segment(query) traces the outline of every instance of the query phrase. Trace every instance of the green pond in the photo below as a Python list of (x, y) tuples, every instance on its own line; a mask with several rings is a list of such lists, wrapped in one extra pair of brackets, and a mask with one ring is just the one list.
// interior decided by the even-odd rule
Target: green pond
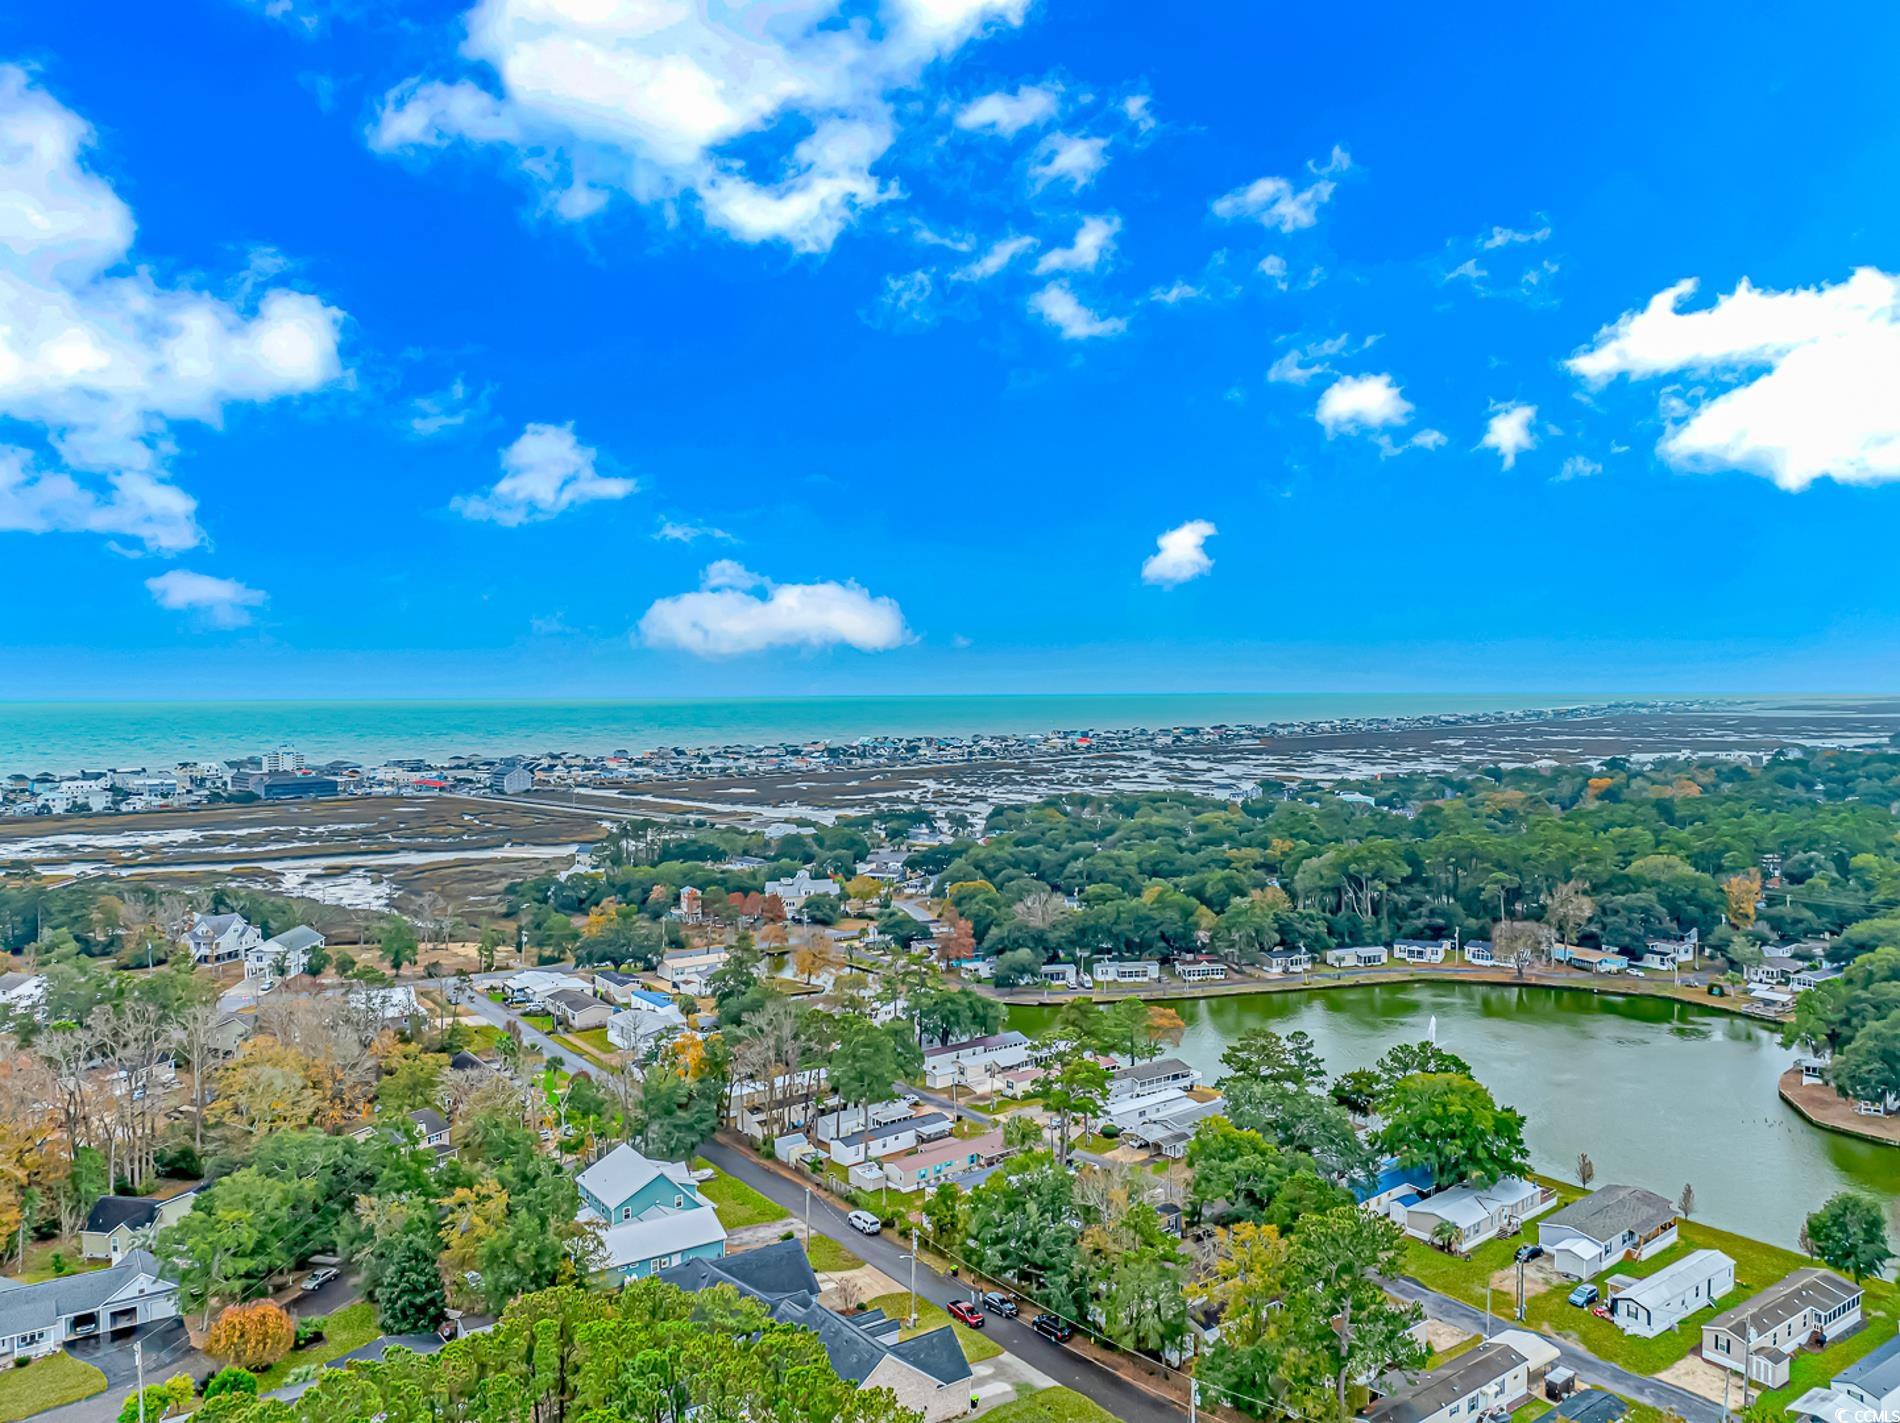
[[(1371, 1064), (1392, 1044), (1426, 1037), (1435, 1018), (1437, 1042), (1464, 1057), (1499, 1100), (1524, 1112), (1533, 1162), (1542, 1171), (1574, 1180), (1578, 1152), (1588, 1152), (1596, 1165), (1596, 1185), (1627, 1181), (1676, 1198), (1685, 1182), (1694, 1186), (1696, 1219), (1762, 1239), (1793, 1246), (1806, 1214), (1842, 1186), (1859, 1187), (1890, 1203), (1900, 1192), (1900, 1150), (1811, 1127), (1779, 1099), (1776, 1079), (1794, 1059), (1769, 1026), (1671, 1000), (1527, 986), (1413, 983), (1171, 1001), (1187, 1025), (1177, 1055), (1199, 1069), (1210, 1084), (1221, 1074), (1220, 1053), (1233, 1036), (1253, 1027), (1310, 1033), (1333, 1073)], [(1011, 1010), (1012, 1025), (1032, 1033), (1048, 1022), (1055, 1009), (1023, 1006)]]

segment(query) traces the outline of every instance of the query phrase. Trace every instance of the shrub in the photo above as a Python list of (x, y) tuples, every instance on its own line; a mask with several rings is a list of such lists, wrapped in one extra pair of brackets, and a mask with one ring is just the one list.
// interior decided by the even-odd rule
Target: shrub
[(298, 1318), (295, 1323), (294, 1348), (303, 1349), (314, 1343), (323, 1341), (325, 1334), (325, 1317), (315, 1317), (313, 1318)]
[(259, 1385), (256, 1376), (248, 1370), (233, 1366), (227, 1366), (211, 1377), (204, 1388), (204, 1397), (208, 1400), (227, 1394), (258, 1395)]
[(230, 1306), (220, 1315), (207, 1336), (205, 1352), (215, 1359), (243, 1369), (264, 1369), (277, 1362), (290, 1352), (295, 1342), (295, 1325), (286, 1311), (272, 1300), (260, 1300), (252, 1303)]
[(314, 1382), (324, 1371), (325, 1365), (311, 1363), (298, 1366), (288, 1371), (285, 1380), (286, 1384), (293, 1385)]
[[(187, 1411), (195, 1399), (196, 1385), (188, 1374), (178, 1374), (160, 1383), (147, 1386), (144, 1392), (144, 1418), (147, 1423)], [(119, 1416), (119, 1423), (140, 1423), (140, 1394), (135, 1391), (126, 1398)]]
[(201, 1179), (204, 1174), (203, 1160), (198, 1150), (189, 1142), (181, 1142), (160, 1147), (155, 1156), (155, 1165), (161, 1174), (176, 1179)]
[(1119, 1124), (1112, 1122), (1102, 1123), (1099, 1132), (1100, 1136), (1105, 1139), (1112, 1140), (1119, 1137), (1121, 1130)]

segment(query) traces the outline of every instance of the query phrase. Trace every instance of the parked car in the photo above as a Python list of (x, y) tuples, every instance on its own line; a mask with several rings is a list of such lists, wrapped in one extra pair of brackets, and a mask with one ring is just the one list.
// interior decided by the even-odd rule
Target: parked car
[(332, 1267), (323, 1267), (313, 1271), (302, 1280), (300, 1289), (305, 1293), (313, 1293), (318, 1291), (340, 1277), (340, 1271)]
[(1074, 1334), (1073, 1326), (1055, 1316), (1048, 1314), (1040, 1314), (1032, 1321), (1031, 1329), (1051, 1342), (1059, 1344), (1067, 1342)]
[(997, 1292), (991, 1291), (980, 1296), (983, 1308), (1007, 1318), (1017, 1318), (1020, 1312), (1017, 1304), (1006, 1296)]
[(952, 1318), (972, 1329), (980, 1329), (984, 1327), (986, 1318), (983, 1312), (970, 1302), (960, 1300), (949, 1303), (946, 1310)]
[(857, 1209), (850, 1212), (847, 1217), (847, 1223), (855, 1230), (864, 1235), (878, 1235), (881, 1231), (881, 1223), (876, 1215), (861, 1209)]
[(1541, 1258), (1546, 1252), (1541, 1245), (1533, 1243), (1521, 1246), (1516, 1251), (1514, 1257), (1518, 1262), (1528, 1262)]
[(920, 1105), (920, 1098), (914, 1093), (907, 1092), (900, 1095), (900, 1099), (905, 1105), (914, 1108)]
[(1593, 1304), (1600, 1298), (1600, 1292), (1596, 1284), (1584, 1283), (1575, 1287), (1568, 1296), (1568, 1303), (1573, 1306), (1583, 1308)]
[(1647, 976), (1643, 970), (1632, 967), (1625, 970), (1626, 976), (1636, 978), (1644, 978)]

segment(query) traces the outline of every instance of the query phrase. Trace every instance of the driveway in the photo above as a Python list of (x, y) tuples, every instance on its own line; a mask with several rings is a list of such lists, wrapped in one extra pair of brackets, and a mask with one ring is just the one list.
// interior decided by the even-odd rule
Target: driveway
[[(1092, 1398), (1125, 1423), (1175, 1423), (1187, 1410), (1156, 1396), (1076, 1352), (1047, 1342), (1021, 1322), (991, 1315), (986, 1322), (986, 1332), (1034, 1373)], [(893, 1233), (867, 1237), (853, 1230), (837, 1208), (814, 1192), (811, 1197), (811, 1230), (845, 1244), (854, 1253), (908, 1290), (913, 1273), (907, 1258), (909, 1242)], [(805, 1212), (805, 1187), (770, 1170), (748, 1154), (714, 1140), (701, 1149), (708, 1162), (739, 1179), (801, 1218)], [(919, 1296), (941, 1305), (970, 1297), (969, 1285), (942, 1277), (928, 1267), (918, 1266), (915, 1277)]]
[(107, 1389), (102, 1394), (33, 1415), (34, 1423), (116, 1423), (125, 1400), (134, 1392), (137, 1370), (132, 1342), (144, 1345), (144, 1375), (149, 1386), (183, 1371), (197, 1377), (213, 1370), (217, 1364), (192, 1348), (183, 1321), (175, 1319), (150, 1323), (119, 1342), (91, 1340), (67, 1346), (67, 1353), (100, 1369), (107, 1379)]
[(516, 1025), (524, 1041), (569, 1073), (586, 1073), (594, 1077), (602, 1071), (601, 1064), (557, 1044), (546, 1034), (521, 1019), (519, 1015), (492, 1001), (485, 994), (477, 993), (459, 1005), (490, 1023), (505, 1030), (512, 1024)]
[[(1722, 1407), (1686, 1389), (1621, 1368), (1564, 1339), (1538, 1334), (1558, 1350), (1561, 1363), (1575, 1371), (1580, 1379), (1625, 1397), (1677, 1415), (1691, 1423), (1725, 1423)], [(1430, 1318), (1441, 1320), (1487, 1337), (1501, 1328), (1528, 1329), (1526, 1325), (1485, 1312), (1431, 1290), (1412, 1279), (1403, 1277), (1386, 1282), (1387, 1289), (1401, 1298), (1421, 1303)]]

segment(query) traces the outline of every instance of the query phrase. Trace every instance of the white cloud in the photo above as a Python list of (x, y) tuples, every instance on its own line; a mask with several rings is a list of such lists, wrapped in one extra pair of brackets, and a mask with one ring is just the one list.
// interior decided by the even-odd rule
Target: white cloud
[(251, 622), (251, 610), (267, 602), (267, 595), (238, 581), (180, 569), (175, 569), (145, 580), (145, 585), (161, 608), (196, 613), (212, 626), (233, 629)]
[(1213, 560), (1205, 551), (1206, 540), (1218, 533), (1214, 523), (1196, 518), (1160, 534), (1156, 541), (1156, 551), (1144, 561), (1141, 571), (1143, 581), (1157, 586), (1172, 587), (1207, 574), (1212, 570)]
[(1337, 188), (1332, 176), (1350, 169), (1351, 159), (1344, 149), (1336, 146), (1324, 165), (1307, 165), (1315, 180), (1300, 188), (1282, 176), (1263, 177), (1215, 199), (1211, 206), (1214, 215), (1228, 220), (1249, 219), (1284, 233), (1312, 227), (1317, 223), (1319, 209), (1329, 201)]
[(1552, 228), (1547, 225), (1531, 231), (1518, 230), (1495, 225), (1486, 236), (1480, 239), (1480, 247), (1484, 250), (1493, 250), (1514, 245), (1539, 244), (1548, 240), (1552, 235)]
[(1009, 138), (1026, 128), (1040, 125), (1054, 116), (1059, 108), (1058, 91), (1051, 87), (1025, 84), (1012, 93), (998, 91), (983, 95), (960, 109), (955, 118), (956, 126), (964, 130), (989, 131)]
[(1085, 306), (1063, 280), (1051, 281), (1031, 296), (1029, 302), (1030, 309), (1057, 329), (1065, 340), (1078, 340), (1117, 335), (1126, 330), (1126, 319), (1104, 317)]
[(490, 389), (472, 390), (463, 376), (457, 376), (444, 390), (415, 397), (410, 404), (409, 426), (414, 433), (425, 438), (459, 429), (486, 416)]
[(885, 328), (930, 324), (934, 315), (929, 302), (935, 287), (932, 275), (928, 270), (920, 269), (908, 273), (888, 275), (874, 304), (863, 314), (868, 323)]
[(1038, 275), (1054, 272), (1094, 270), (1103, 258), (1114, 251), (1116, 235), (1121, 227), (1121, 219), (1113, 216), (1088, 216), (1081, 221), (1076, 237), (1069, 247), (1047, 251), (1034, 267)]
[(1556, 479), (1560, 482), (1591, 477), (1601, 472), (1602, 464), (1580, 455), (1571, 455), (1564, 460)]
[(1403, 425), (1409, 421), (1414, 408), (1388, 374), (1341, 377), (1324, 391), (1315, 409), (1315, 417), (1328, 434), (1372, 432)]
[(1147, 300), (1152, 303), (1172, 305), (1201, 298), (1205, 295), (1203, 289), (1178, 279), (1166, 287), (1156, 287), (1150, 291)]
[(1350, 340), (1346, 332), (1327, 339), (1288, 350), (1269, 367), (1267, 378), (1269, 382), (1303, 385), (1321, 375), (1334, 373), (1327, 359), (1344, 351)]
[(1447, 271), (1441, 280), (1446, 284), (1459, 280), (1469, 281), (1476, 285), (1481, 285), (1490, 274), (1474, 257), (1465, 260)]
[(1256, 267), (1258, 271), (1282, 291), (1286, 291), (1289, 285), (1288, 276), (1288, 265), (1284, 257), (1276, 254), (1270, 254), (1260, 260)]
[(1049, 136), (1038, 148), (1038, 155), (1030, 170), (1030, 178), (1037, 189), (1062, 181), (1074, 192), (1087, 187), (1107, 164), (1107, 139), (1058, 133)]
[(639, 484), (634, 479), (601, 475), (596, 468), (597, 451), (578, 442), (571, 422), (564, 425), (530, 422), (516, 440), (500, 452), (501, 477), (484, 492), (455, 496), (450, 506), (466, 518), (511, 527), (551, 519), (572, 508), (590, 502), (621, 499), (635, 492)]
[(1725, 387), (1718, 395), (1702, 389), (1665, 396), (1663, 412), (1670, 426), (1658, 449), (1668, 463), (1691, 469), (1736, 468), (1763, 475), (1785, 490), (1800, 491), (1821, 477), (1852, 485), (1900, 480), (1900, 277), (1870, 267), (1859, 269), (1844, 283), (1784, 291), (1760, 290), (1745, 280), (1710, 307), (1686, 313), (1679, 308), (1698, 288), (1693, 278), (1677, 283), (1599, 332), (1593, 345), (1568, 361), (1569, 369), (1594, 387), (1624, 375), (1634, 379), (1687, 372)]
[(1512, 469), (1518, 456), (1536, 446), (1537, 436), (1534, 427), (1537, 411), (1535, 404), (1510, 403), (1496, 409), (1489, 419), (1486, 432), (1480, 442), (1480, 447), (1492, 449), (1498, 453), (1504, 470)]
[(618, 194), (665, 208), (691, 194), (708, 224), (747, 243), (782, 242), (799, 251), (825, 251), (864, 210), (902, 195), (898, 186), (872, 172), (896, 139), (895, 96), (919, 84), (929, 66), (996, 26), (1020, 25), (1029, 0), (882, 0), (871, 17), (836, 0), (801, 0), (770, 6), (688, 4), (655, 0), (479, 0), (467, 14), (461, 53), (482, 79), (408, 80), (387, 94), (368, 138), (379, 151), (439, 148), (461, 142), (510, 148), (523, 172), (545, 189), (547, 210), (569, 221), (591, 217)]
[(163, 286), (147, 269), (128, 265), (135, 225), (130, 209), (83, 160), (92, 130), (14, 66), (0, 66), (0, 416), (44, 431), (55, 465), (18, 446), (0, 446), (0, 530), (86, 532), (130, 540), (157, 551), (178, 552), (202, 542), (195, 499), (170, 480), (174, 422), (220, 423), (226, 405), (315, 390), (341, 374), (337, 343), (342, 313), (305, 294), (266, 285), (274, 264), (257, 261), (229, 300), (183, 286)]
[(700, 590), (656, 600), (639, 623), (638, 639), (647, 646), (685, 651), (701, 657), (725, 657), (781, 648), (825, 648), (842, 645), (869, 652), (890, 650), (912, 640), (899, 605), (891, 598), (873, 595), (853, 581), (778, 585), (731, 560), (718, 560), (704, 571)]
[(998, 241), (991, 245), (982, 256), (951, 273), (954, 280), (985, 280), (998, 274), (1019, 256), (1035, 249), (1040, 243), (1033, 236), (1013, 236)]
[(1138, 133), (1148, 133), (1156, 127), (1158, 122), (1153, 116), (1151, 96), (1146, 94), (1136, 94), (1126, 97), (1121, 104), (1123, 115), (1134, 124)]
[(720, 528), (708, 525), (668, 519), (662, 519), (653, 536), (656, 540), (690, 544), (701, 539), (726, 542), (736, 542), (735, 536)]

